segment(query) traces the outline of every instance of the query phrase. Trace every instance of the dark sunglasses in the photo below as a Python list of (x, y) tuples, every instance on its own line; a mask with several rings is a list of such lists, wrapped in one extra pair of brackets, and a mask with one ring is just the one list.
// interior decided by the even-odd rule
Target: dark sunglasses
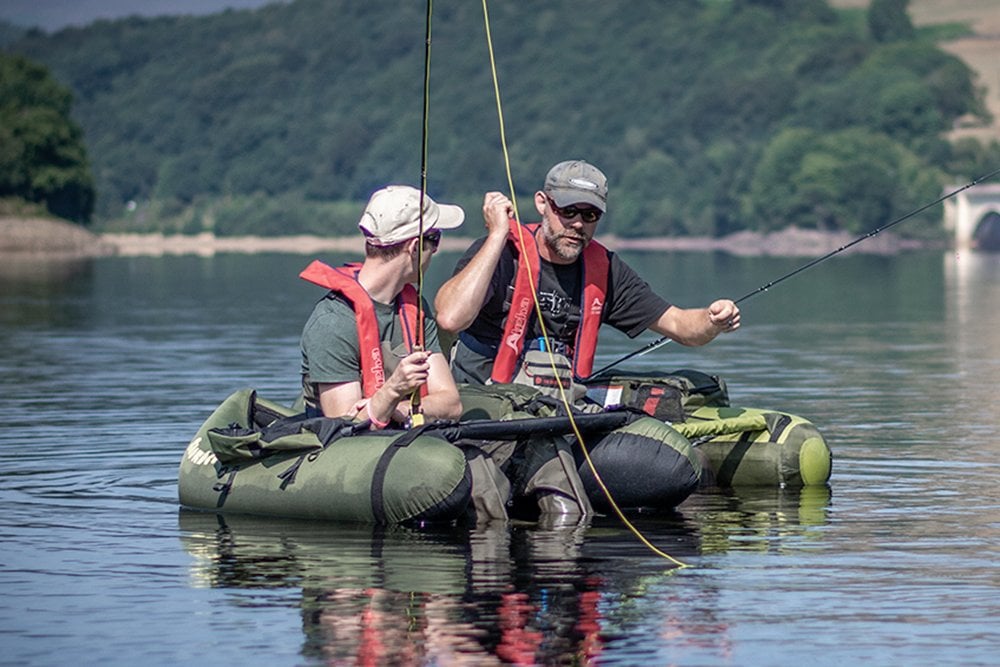
[(549, 205), (559, 217), (569, 220), (579, 216), (584, 223), (595, 223), (602, 217), (602, 211), (594, 207), (580, 208), (575, 205), (567, 207), (559, 207), (551, 197), (547, 197)]
[(441, 238), (442, 234), (440, 230), (431, 230), (423, 235), (423, 241), (428, 244), (431, 248), (436, 249), (439, 245)]

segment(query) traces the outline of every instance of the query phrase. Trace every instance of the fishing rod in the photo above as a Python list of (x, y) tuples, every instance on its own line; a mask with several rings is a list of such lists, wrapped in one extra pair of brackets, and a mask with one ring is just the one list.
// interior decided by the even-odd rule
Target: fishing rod
[(486, 440), (517, 440), (529, 436), (534, 438), (573, 434), (580, 432), (609, 432), (636, 420), (639, 415), (625, 410), (598, 413), (578, 414), (571, 416), (535, 417), (528, 419), (493, 420), (474, 420), (456, 423), (444, 422), (437, 422), (426, 427), (440, 432), (450, 442), (456, 442), (461, 439)]
[[(979, 177), (931, 202), (926, 204), (903, 215), (882, 226), (877, 228), (826, 254), (811, 261), (780, 277), (761, 286), (739, 298), (734, 303), (739, 304), (819, 264), (865, 240), (873, 237), (885, 230), (905, 221), (934, 206), (941, 203), (982, 182), (1000, 174), (1000, 167), (991, 172)], [(630, 359), (644, 355), (670, 342), (671, 338), (664, 336), (620, 358), (590, 374), (584, 381), (591, 379)]]
[[(420, 180), (420, 192), (418, 220), (417, 305), (417, 340), (413, 351), (424, 350), (425, 346), (423, 296), (423, 265), (424, 205), (427, 187), (429, 96), (431, 41), (432, 0), (426, 1), (423, 96)], [(424, 416), (422, 412), (420, 387), (418, 387), (410, 397), (411, 410), (410, 421), (411, 426), (418, 426), (424, 424)]]

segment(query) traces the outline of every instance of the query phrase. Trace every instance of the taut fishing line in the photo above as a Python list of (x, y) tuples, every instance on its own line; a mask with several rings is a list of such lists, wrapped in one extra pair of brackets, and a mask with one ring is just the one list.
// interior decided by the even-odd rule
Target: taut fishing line
[[(737, 299), (736, 304), (743, 302), (758, 294), (768, 291), (773, 287), (809, 269), (879, 233), (915, 216), (922, 212), (959, 194), (1000, 173), (1000, 167), (944, 195), (885, 224), (824, 255), (813, 260), (780, 277), (765, 284)], [(644, 355), (672, 341), (669, 337), (662, 337), (632, 352), (593, 372), (586, 380), (593, 378), (610, 369), (630, 359)]]
[[(690, 566), (656, 547), (629, 521), (618, 505), (595, 467), (581, 432), (574, 418), (570, 402), (561, 381), (556, 382), (571, 426), (590, 470), (615, 513), (627, 528), (650, 550), (681, 568), (685, 568)], [(491, 34), (487, 0), (482, 0), (487, 45), (493, 81), (500, 132), (500, 136), (508, 184), (510, 190), (515, 222), (517, 222), (518, 236), (522, 258), (528, 255), (518, 213), (504, 126), (504, 122), (498, 78)], [(536, 288), (530, 270), (527, 274), (534, 302), (536, 315), (548, 353), (553, 375), (559, 378), (548, 333), (545, 326)], [(577, 493), (586, 493), (582, 489)]]

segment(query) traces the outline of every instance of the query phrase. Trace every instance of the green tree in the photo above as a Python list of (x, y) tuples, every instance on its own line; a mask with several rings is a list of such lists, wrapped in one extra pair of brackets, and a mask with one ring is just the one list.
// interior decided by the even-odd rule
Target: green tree
[(54, 215), (80, 222), (88, 222), (94, 207), (94, 188), (88, 165), (81, 129), (70, 119), (71, 93), (53, 79), (46, 68), (23, 57), (0, 54), (0, 197), (18, 197), (28, 201), (42, 203)]
[(957, 180), (965, 181), (974, 178), (979, 178), (1000, 168), (1000, 142), (994, 139), (986, 145), (972, 138), (962, 138), (955, 142), (948, 166), (948, 172), (957, 175)]
[(832, 21), (836, 16), (825, 0), (738, 0), (733, 4), (738, 7), (760, 7), (765, 8), (780, 16), (825, 22)]
[(914, 27), (908, 15), (907, 11), (909, 0), (871, 0), (867, 15), (867, 19), (869, 30), (873, 38), (879, 42), (891, 42), (911, 39), (915, 33)]
[[(888, 223), (891, 219), (936, 198), (940, 190), (940, 174), (924, 166), (921, 160), (901, 144), (883, 135), (859, 127), (832, 133), (821, 133), (811, 130), (789, 129), (779, 133), (766, 149), (753, 176), (745, 208), (747, 215), (753, 217), (760, 229), (779, 229), (789, 225), (830, 230), (843, 230), (860, 233)], [(922, 216), (926, 229), (941, 212), (933, 211)]]
[[(674, 159), (658, 151), (653, 151), (625, 173), (616, 189), (622, 195), (616, 199), (613, 192), (609, 207), (610, 220), (629, 220), (634, 222), (625, 231), (625, 236), (674, 236), (688, 233), (682, 216), (679, 202), (683, 200), (686, 183), (683, 171)], [(651, 193), (644, 197), (630, 196), (634, 192)]]

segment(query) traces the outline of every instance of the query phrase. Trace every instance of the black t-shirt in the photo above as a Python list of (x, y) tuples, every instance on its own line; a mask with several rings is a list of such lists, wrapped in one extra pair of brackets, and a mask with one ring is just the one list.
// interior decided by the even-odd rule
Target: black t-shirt
[[(670, 304), (653, 292), (649, 285), (629, 266), (614, 253), (610, 252), (609, 281), (606, 301), (601, 321), (615, 327), (630, 337), (636, 337), (657, 320)], [(568, 265), (553, 264), (542, 259), (540, 263), (540, 275), (537, 289), (545, 326), (550, 338), (573, 345), (581, 318), (580, 303), (583, 278), (581, 260)], [(503, 251), (493, 276), (481, 311), (465, 332), (484, 344), (494, 347), (502, 337), (505, 316), (512, 302), (517, 263), (514, 247), (509, 241)], [(454, 273), (461, 271), (478, 251), (484, 242), (485, 238), (476, 241), (457, 263)], [(542, 332), (534, 313), (528, 331), (528, 339), (540, 337)], [(477, 371), (467, 374), (482, 381), (490, 376), (482, 377), (483, 363), (476, 363)], [(456, 355), (467, 356), (468, 349), (458, 349)], [(468, 381), (467, 377), (457, 374), (458, 381)]]

